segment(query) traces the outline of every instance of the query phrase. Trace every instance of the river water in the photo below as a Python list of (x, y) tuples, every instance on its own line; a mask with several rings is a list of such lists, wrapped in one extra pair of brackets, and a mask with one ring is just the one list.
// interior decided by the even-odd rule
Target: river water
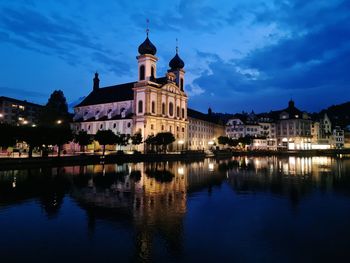
[(219, 262), (347, 262), (349, 257), (348, 246), (350, 242), (350, 158), (313, 157), (302, 158), (296, 157), (236, 157), (228, 160), (216, 160), (208, 159), (198, 162), (175, 162), (95, 165), (0, 171), (0, 262)]

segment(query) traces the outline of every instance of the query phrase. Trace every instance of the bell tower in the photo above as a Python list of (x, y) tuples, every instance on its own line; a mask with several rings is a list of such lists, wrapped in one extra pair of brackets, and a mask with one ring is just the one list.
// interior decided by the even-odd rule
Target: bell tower
[(156, 77), (156, 66), (158, 59), (155, 55), (157, 51), (156, 47), (153, 44), (149, 39), (149, 30), (148, 25), (149, 21), (147, 19), (147, 28), (146, 33), (147, 35), (145, 40), (138, 48), (139, 55), (136, 57), (138, 61), (138, 80), (139, 82), (146, 81), (153, 81)]

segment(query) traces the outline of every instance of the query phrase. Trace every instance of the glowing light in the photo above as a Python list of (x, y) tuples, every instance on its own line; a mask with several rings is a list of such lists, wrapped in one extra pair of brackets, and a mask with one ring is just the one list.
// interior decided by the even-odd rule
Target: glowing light
[(214, 171), (214, 163), (209, 163), (208, 167), (209, 169), (209, 171)]
[(62, 122), (62, 120), (57, 120), (57, 124), (61, 124)]
[(178, 170), (178, 174), (180, 175), (184, 175), (184, 168), (183, 167), (179, 167)]
[(178, 144), (182, 144), (180, 145), (184, 144), (184, 140), (180, 140), (179, 139)]

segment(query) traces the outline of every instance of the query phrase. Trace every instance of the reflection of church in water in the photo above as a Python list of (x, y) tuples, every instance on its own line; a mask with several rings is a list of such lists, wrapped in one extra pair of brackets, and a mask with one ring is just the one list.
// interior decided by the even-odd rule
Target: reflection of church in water
[[(215, 164), (208, 161), (188, 164), (179, 163), (144, 163), (117, 165), (74, 167), (68, 168), (66, 172), (74, 174), (85, 175), (83, 180), (80, 175), (74, 183), (76, 189), (72, 190), (72, 195), (79, 205), (87, 211), (89, 218), (90, 226), (94, 226), (94, 221), (101, 217), (110, 220), (120, 220), (124, 219), (134, 225), (136, 233), (136, 254), (139, 259), (151, 259), (155, 236), (159, 236), (165, 241), (168, 252), (175, 257), (181, 253), (183, 230), (183, 220), (186, 213), (187, 195), (190, 192), (208, 188), (223, 180), (224, 174), (213, 173)], [(194, 176), (189, 176), (192, 172)]]

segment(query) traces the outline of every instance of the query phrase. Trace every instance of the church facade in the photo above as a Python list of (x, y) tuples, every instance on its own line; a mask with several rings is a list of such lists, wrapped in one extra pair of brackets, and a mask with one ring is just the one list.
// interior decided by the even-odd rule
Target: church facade
[(107, 87), (100, 87), (98, 73), (96, 73), (93, 82), (93, 89), (89, 95), (80, 103), (74, 107), (73, 129), (77, 132), (80, 131), (85, 131), (90, 134), (96, 134), (98, 130), (111, 130), (115, 133), (126, 134), (130, 134), (141, 133), (144, 140), (150, 135), (155, 135), (160, 132), (171, 132), (177, 140), (173, 144), (182, 144), (187, 141), (188, 127), (187, 104), (188, 98), (184, 88), (185, 77), (184, 64), (178, 53), (178, 48), (176, 48), (176, 53), (169, 63), (169, 69), (163, 77), (157, 77), (157, 65), (156, 48), (149, 39), (147, 31), (146, 40), (139, 46), (137, 59), (138, 73), (138, 77), (136, 81)]

